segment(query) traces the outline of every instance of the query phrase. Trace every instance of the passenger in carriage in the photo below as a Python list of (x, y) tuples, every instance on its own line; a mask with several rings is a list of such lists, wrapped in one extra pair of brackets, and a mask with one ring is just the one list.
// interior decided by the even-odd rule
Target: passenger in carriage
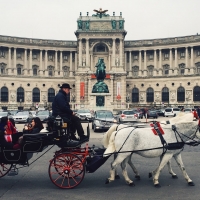
[[(69, 102), (68, 102), (67, 98), (67, 94), (71, 93), (70, 92), (70, 89), (72, 89), (68, 83), (64, 83), (60, 88), (60, 89), (57, 95), (56, 95), (52, 104), (52, 115), (55, 117), (59, 116), (58, 115), (62, 118), (66, 118), (69, 120), (71, 120), (72, 124), (69, 126), (73, 129), (73, 133), (77, 132), (80, 138), (80, 142), (81, 140), (83, 142), (88, 140), (88, 137), (84, 135), (84, 131), (81, 123), (80, 120), (70, 108)], [(71, 139), (74, 140), (76, 139), (75, 135), (73, 134)]]
[(6, 132), (8, 121), (8, 117), (3, 117), (1, 118), (0, 127), (0, 144), (5, 147), (7, 148), (11, 148), (11, 149), (13, 148), (12, 137), (10, 134), (7, 134), (7, 130)]
[[(34, 134), (38, 133), (44, 128), (42, 123), (40, 119), (41, 118), (36, 117), (34, 118), (33, 118), (30, 124), (24, 126), (23, 133), (24, 134)], [(21, 136), (20, 138), (19, 136), (18, 142), (19, 145), (17, 145), (16, 143), (15, 147), (18, 148), (20, 147), (18, 146), (21, 145), (23, 142), (23, 136)]]

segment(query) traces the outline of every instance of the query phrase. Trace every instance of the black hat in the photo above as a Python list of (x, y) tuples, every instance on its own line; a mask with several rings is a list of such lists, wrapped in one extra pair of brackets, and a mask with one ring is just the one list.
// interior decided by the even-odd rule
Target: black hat
[(68, 83), (63, 83), (65, 84), (61, 84), (63, 85), (59, 87), (61, 88), (67, 88), (72, 89)]

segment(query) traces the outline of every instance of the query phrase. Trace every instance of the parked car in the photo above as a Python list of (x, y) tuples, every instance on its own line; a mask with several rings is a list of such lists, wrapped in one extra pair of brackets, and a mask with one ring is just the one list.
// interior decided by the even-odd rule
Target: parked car
[(142, 119), (143, 117), (143, 112), (139, 110), (135, 109), (131, 110), (135, 113), (133, 114), (136, 114), (138, 119)]
[(174, 117), (180, 113), (180, 108), (166, 108), (164, 114), (165, 117), (171, 116), (175, 116)]
[(112, 112), (108, 110), (99, 110), (94, 112), (94, 115), (92, 123), (92, 128), (94, 131), (95, 133), (98, 130), (108, 130), (114, 122), (117, 122)]
[(158, 109), (160, 110), (156, 110), (156, 111), (159, 117), (160, 116), (164, 116), (164, 111), (166, 110), (162, 109)]
[(39, 119), (43, 122), (46, 121), (46, 118), (47, 120), (50, 115), (51, 117), (50, 111), (48, 110), (41, 110), (37, 112), (36, 117), (41, 118)]
[(184, 111), (186, 113), (192, 113), (193, 112), (192, 108), (185, 108)]
[(18, 123), (23, 122), (30, 122), (32, 120), (33, 116), (31, 112), (29, 111), (20, 111), (16, 113), (13, 117), (14, 120), (16, 120), (14, 121)]
[(117, 116), (116, 117), (116, 118), (119, 123), (122, 122), (129, 122), (138, 121), (138, 119), (137, 114), (133, 113), (135, 112), (131, 110), (122, 110), (124, 111), (119, 111)]
[(13, 117), (17, 112), (20, 112), (17, 110), (11, 110), (8, 112), (10, 112)]
[(89, 119), (89, 121), (92, 121), (92, 115), (89, 109), (79, 109), (78, 111), (77, 109), (76, 117), (77, 115), (80, 119), (81, 120), (83, 121)]
[(158, 118), (158, 114), (157, 114), (156, 110), (148, 110), (147, 113), (147, 118)]
[(0, 118), (4, 117), (13, 118), (10, 112), (6, 111), (2, 111), (1, 113), (0, 111)]
[(33, 117), (36, 117), (37, 112), (35, 111), (29, 111), (32, 113)]

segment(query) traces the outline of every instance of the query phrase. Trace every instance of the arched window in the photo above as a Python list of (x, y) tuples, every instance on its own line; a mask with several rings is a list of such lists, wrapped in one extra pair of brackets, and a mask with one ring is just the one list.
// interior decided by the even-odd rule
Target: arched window
[(4, 87), (1, 88), (1, 102), (8, 102), (8, 88), (4, 86)]
[(177, 101), (180, 102), (184, 102), (185, 100), (185, 89), (183, 87), (179, 87), (177, 90)]
[(153, 88), (148, 88), (146, 92), (146, 101), (149, 102), (154, 102), (154, 92)]
[(132, 101), (133, 103), (138, 102), (139, 102), (139, 92), (138, 88), (133, 88), (132, 91)]
[(40, 102), (40, 90), (38, 88), (34, 88), (32, 92), (32, 102)]
[(24, 102), (24, 89), (21, 87), (20, 86), (17, 90), (17, 102)]
[(162, 102), (169, 102), (169, 89), (166, 87), (165, 86), (162, 90)]
[(55, 96), (55, 90), (53, 88), (49, 88), (48, 91), (48, 102), (53, 102), (53, 100)]
[(193, 101), (200, 101), (200, 87), (199, 86), (195, 86), (193, 90)]

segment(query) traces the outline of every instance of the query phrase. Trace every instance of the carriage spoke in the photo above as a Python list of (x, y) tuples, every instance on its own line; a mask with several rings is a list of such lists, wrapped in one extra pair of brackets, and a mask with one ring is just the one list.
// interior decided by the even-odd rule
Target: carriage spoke
[(8, 164), (0, 163), (0, 178), (4, 176), (11, 170), (12, 166), (12, 164)]
[(64, 153), (56, 156), (54, 158), (50, 163), (49, 168), (49, 176), (52, 182), (57, 186), (61, 188), (73, 188), (80, 184), (84, 177), (85, 173), (84, 165), (83, 164), (81, 159), (76, 155), (69, 153)]

